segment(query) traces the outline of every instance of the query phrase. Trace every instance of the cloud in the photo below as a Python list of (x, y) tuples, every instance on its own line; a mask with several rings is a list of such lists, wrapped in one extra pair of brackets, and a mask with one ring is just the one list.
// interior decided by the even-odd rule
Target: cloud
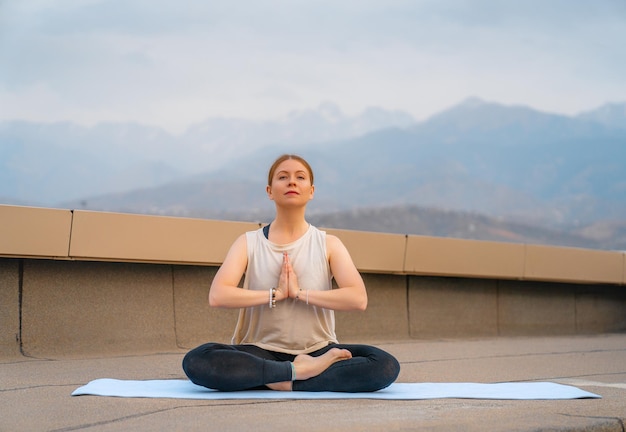
[(179, 130), (213, 115), (273, 119), (290, 111), (319, 105), (320, 101), (333, 100), (350, 114), (374, 105), (405, 110), (421, 119), (472, 94), (504, 103), (526, 104), (543, 110), (572, 113), (591, 108), (611, 100), (626, 100), (626, 66), (621, 45), (626, 38), (626, 6), (622, 0), (576, 1), (567, 0), (510, 2), (494, 0), (389, 0), (319, 0), (268, 0), (233, 2), (190, 0), (175, 2), (160, 0), (38, 0), (0, 3), (0, 96), (12, 104), (0, 106), (0, 119), (20, 118), (43, 121), (68, 120), (89, 124), (104, 121), (136, 121)]

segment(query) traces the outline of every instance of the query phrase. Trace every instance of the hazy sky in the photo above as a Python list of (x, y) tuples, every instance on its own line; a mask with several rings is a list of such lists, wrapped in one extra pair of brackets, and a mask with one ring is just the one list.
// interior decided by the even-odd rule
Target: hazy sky
[(295, 109), (316, 108), (321, 102), (332, 101), (348, 114), (355, 114), (370, 106), (404, 110), (421, 120), (472, 95), (504, 104), (522, 104), (546, 111), (573, 114), (610, 102), (626, 102), (626, 0), (261, 0), (255, 1), (167, 0), (0, 0), (0, 119), (48, 121), (68, 120), (87, 125), (103, 121), (135, 121), (177, 131), (212, 116), (264, 119), (278, 119)]

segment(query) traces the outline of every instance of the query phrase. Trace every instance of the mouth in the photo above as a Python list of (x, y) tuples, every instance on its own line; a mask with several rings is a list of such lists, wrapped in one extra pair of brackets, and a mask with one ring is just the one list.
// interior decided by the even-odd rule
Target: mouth
[(286, 195), (297, 195), (299, 194), (295, 191), (289, 191), (284, 194)]

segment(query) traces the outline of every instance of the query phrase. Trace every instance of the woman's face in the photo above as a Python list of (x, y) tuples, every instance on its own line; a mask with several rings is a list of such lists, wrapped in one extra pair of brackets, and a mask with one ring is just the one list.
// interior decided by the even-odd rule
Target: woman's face
[(306, 167), (299, 161), (292, 159), (288, 159), (278, 165), (273, 175), (271, 185), (267, 185), (267, 191), (269, 198), (273, 200), (278, 204), (305, 204), (314, 196), (314, 187), (311, 183), (311, 176)]

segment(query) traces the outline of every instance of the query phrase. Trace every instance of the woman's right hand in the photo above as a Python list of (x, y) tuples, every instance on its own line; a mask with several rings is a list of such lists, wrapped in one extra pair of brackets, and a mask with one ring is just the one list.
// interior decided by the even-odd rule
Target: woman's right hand
[(278, 285), (276, 288), (276, 301), (281, 301), (289, 297), (289, 273), (290, 269), (289, 264), (288, 257), (287, 253), (283, 253), (283, 260), (281, 268), (281, 272), (279, 276)]

